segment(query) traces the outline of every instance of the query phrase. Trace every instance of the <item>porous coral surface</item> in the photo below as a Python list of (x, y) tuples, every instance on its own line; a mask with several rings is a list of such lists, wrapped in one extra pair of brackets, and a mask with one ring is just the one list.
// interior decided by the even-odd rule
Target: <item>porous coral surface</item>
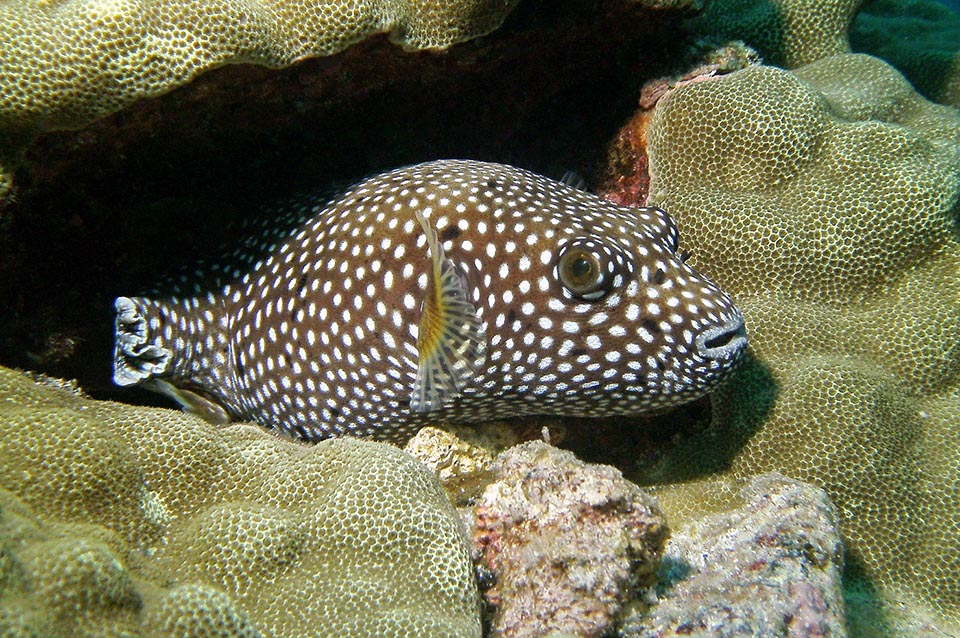
[(956, 107), (960, 105), (960, 14), (947, 3), (931, 0), (829, 0), (814, 2), (807, 0), (718, 0), (709, 4), (704, 12), (690, 23), (699, 35), (711, 36), (719, 41), (741, 41), (756, 49), (768, 64), (795, 68), (829, 56), (853, 51), (867, 53), (888, 61), (905, 74), (919, 91), (929, 99)]
[(0, 5), (0, 39), (6, 44), (0, 52), (0, 84), (5, 88), (0, 103), (0, 123), (5, 127), (34, 122), (37, 127), (75, 127), (138, 99), (154, 96), (186, 81), (205, 69), (228, 63), (252, 63), (275, 67), (286, 66), (304, 57), (332, 54), (376, 32), (390, 32), (392, 39), (410, 49), (440, 49), (496, 29), (517, 0), (457, 0), (449, 3), (430, 0), (385, 0), (285, 1), (263, 2), (172, 0), (152, 2), (66, 0), (54, 3), (11, 0)]
[[(281, 68), (306, 57), (333, 54), (375, 33), (389, 32), (391, 39), (408, 49), (441, 49), (497, 29), (517, 0), (335, 0), (248, 2), (240, 0), (162, 0), (154, 3), (129, 0), (63, 0), (56, 2), (9, 0), (0, 6), (0, 107), (0, 174), (7, 172), (34, 131), (78, 127), (141, 99), (153, 97), (179, 86), (205, 70), (231, 63), (247, 63)], [(0, 196), (9, 184), (9, 176), (0, 175)]]
[(194, 637), (412, 636), (478, 637), (480, 632), (478, 598), (465, 538), (456, 514), (433, 475), (399, 449), (345, 438), (308, 447), (280, 440), (254, 427), (240, 424), (220, 431), (179, 412), (93, 401), (61, 389), (38, 385), (24, 375), (0, 367), (0, 634), (7, 636), (109, 636)]
[[(957, 221), (960, 192), (960, 114), (920, 98), (896, 70), (874, 57), (844, 53), (792, 71), (756, 66), (716, 79), (686, 84), (664, 97), (655, 109), (647, 133), (651, 185), (649, 203), (669, 210), (679, 225), (682, 247), (692, 253), (691, 260), (735, 297), (745, 316), (753, 354), (743, 372), (714, 397), (714, 426), (687, 440), (640, 473), (643, 481), (658, 483), (693, 480), (715, 471), (742, 478), (774, 469), (825, 488), (837, 505), (849, 551), (850, 577), (858, 576), (885, 596), (911, 605), (918, 600), (936, 611), (948, 627), (960, 621), (960, 316), (960, 245)], [(668, 514), (691, 512), (720, 497), (686, 484), (661, 496)]]

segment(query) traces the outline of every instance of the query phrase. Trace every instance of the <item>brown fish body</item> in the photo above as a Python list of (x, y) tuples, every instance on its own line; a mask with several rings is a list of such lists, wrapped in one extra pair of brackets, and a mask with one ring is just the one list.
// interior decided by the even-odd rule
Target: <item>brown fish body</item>
[(345, 434), (402, 440), (428, 421), (474, 421), (527, 415), (603, 416), (651, 412), (703, 396), (735, 366), (745, 347), (742, 318), (730, 299), (677, 256), (677, 231), (666, 213), (654, 208), (630, 209), (517, 168), (480, 162), (447, 160), (400, 169), (360, 183), (313, 213), (247, 272), (234, 272), (222, 289), (165, 300), (118, 298), (115, 380), (122, 385), (145, 383), (212, 417), (251, 420), (309, 440)]

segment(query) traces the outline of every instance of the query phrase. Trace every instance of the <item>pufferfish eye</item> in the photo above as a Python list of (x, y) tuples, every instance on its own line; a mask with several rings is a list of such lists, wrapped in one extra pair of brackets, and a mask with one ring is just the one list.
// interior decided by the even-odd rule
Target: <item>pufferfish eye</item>
[(574, 245), (567, 248), (561, 255), (557, 265), (557, 273), (560, 281), (572, 296), (590, 301), (599, 299), (609, 290), (611, 279), (607, 266), (607, 259), (596, 250), (584, 245)]

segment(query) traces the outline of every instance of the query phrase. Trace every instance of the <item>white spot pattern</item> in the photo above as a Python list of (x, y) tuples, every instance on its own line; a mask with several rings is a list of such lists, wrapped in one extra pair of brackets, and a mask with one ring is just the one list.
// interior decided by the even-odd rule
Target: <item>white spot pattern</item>
[[(437, 161), (389, 172), (356, 185), (328, 204), (303, 203), (288, 215), (304, 221), (291, 233), (268, 228), (256, 253), (268, 256), (255, 262), (240, 249), (231, 257), (248, 267), (210, 266), (212, 273), (234, 282), (213, 295), (183, 280), (184, 291), (164, 301), (134, 298), (155, 346), (174, 349), (167, 375), (171, 381), (201, 388), (235, 418), (250, 419), (308, 440), (346, 434), (402, 441), (427, 422), (443, 419), (474, 421), (528, 414), (600, 416), (646, 412), (698, 398), (711, 389), (738, 363), (744, 349), (741, 316), (729, 297), (677, 257), (677, 230), (665, 212), (652, 208), (630, 209), (517, 168), (472, 161)], [(448, 258), (457, 265), (487, 331), (487, 367), (463, 390), (460, 402), (435, 414), (411, 414), (407, 405), (417, 370), (417, 331), (430, 265), (424, 235), (414, 216), (418, 209), (436, 230)], [(604, 288), (590, 296), (574, 293), (558, 264), (572, 250), (583, 251), (603, 275)]]

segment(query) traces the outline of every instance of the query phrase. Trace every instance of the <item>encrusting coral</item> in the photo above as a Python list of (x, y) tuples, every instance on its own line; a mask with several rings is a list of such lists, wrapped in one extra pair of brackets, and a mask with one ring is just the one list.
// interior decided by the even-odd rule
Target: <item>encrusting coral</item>
[[(640, 474), (644, 483), (691, 481), (717, 471), (740, 479), (773, 469), (825, 488), (837, 505), (854, 575), (897, 600), (919, 601), (939, 612), (944, 623), (960, 623), (960, 490), (960, 249), (957, 220), (960, 197), (960, 117), (956, 110), (925, 101), (890, 65), (867, 55), (842, 54), (790, 71), (758, 65), (723, 77), (684, 84), (659, 101), (645, 130), (650, 174), (649, 202), (672, 213), (692, 260), (734, 295), (745, 315), (754, 355), (740, 375), (714, 398), (714, 427), (686, 440)], [(689, 482), (658, 492), (667, 515), (689, 514), (717, 496)]]
[(177, 412), (94, 401), (62, 389), (37, 384), (24, 375), (0, 367), (0, 636), (142, 636), (159, 637), (410, 636), (480, 637), (479, 601), (465, 537), (457, 516), (432, 473), (395, 447), (348, 439), (335, 440), (308, 447), (279, 439), (253, 426), (237, 425), (219, 431), (191, 416)]
[[(433, 471), (455, 506), (465, 505), (477, 497), (482, 490), (493, 478), (491, 467), (495, 455), (483, 446), (473, 444), (458, 437), (453, 432), (429, 426), (419, 430), (404, 446), (404, 450)], [(509, 438), (515, 443), (516, 436)]]
[(281, 68), (303, 58), (336, 53), (376, 33), (388, 32), (392, 40), (409, 50), (441, 49), (495, 30), (515, 6), (517, 0), (365, 0), (245, 2), (238, 0), (164, 0), (146, 3), (129, 0), (66, 0), (50, 3), (31, 0), (8, 0), (0, 6), (0, 107), (0, 196), (9, 184), (9, 172), (19, 153), (38, 131), (79, 127), (141, 99), (154, 97), (185, 83), (201, 72), (226, 64), (245, 63)]

